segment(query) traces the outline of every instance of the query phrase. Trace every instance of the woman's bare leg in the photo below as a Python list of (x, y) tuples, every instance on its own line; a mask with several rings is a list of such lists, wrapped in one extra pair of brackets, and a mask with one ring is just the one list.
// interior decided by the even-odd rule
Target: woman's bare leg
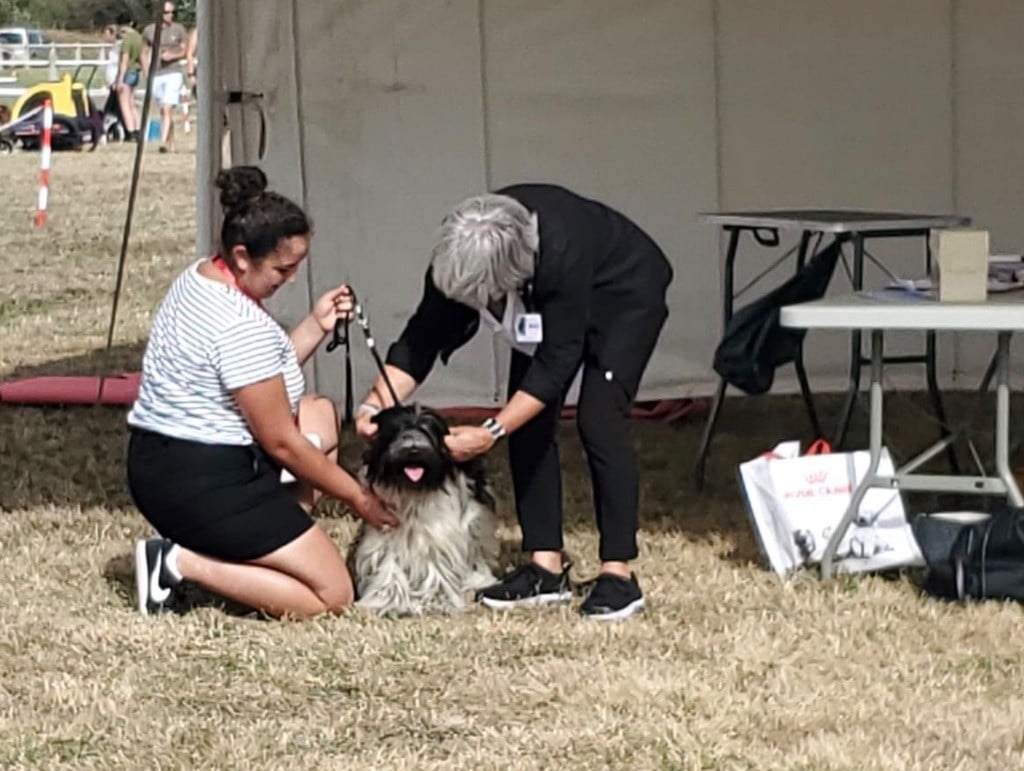
[(220, 595), (276, 617), (286, 616), (301, 619), (309, 618), (324, 613), (340, 613), (352, 603), (354, 595), (352, 581), (344, 561), (335, 544), (323, 530), (315, 525), (295, 540), (267, 555), (248, 563), (230, 563), (204, 556), (183, 548), (178, 552), (177, 567), (182, 576)]
[(139, 130), (139, 121), (137, 111), (134, 101), (133, 89), (124, 84), (117, 85), (117, 95), (123, 121), (126, 131), (131, 132)]
[[(338, 458), (339, 428), (337, 411), (332, 401), (323, 396), (303, 396), (299, 405), (298, 415), (300, 431), (304, 434), (315, 434), (320, 437), (320, 448), (328, 458), (336, 463)], [(299, 480), (295, 487), (296, 499), (307, 511), (311, 511), (321, 495), (320, 491)]]

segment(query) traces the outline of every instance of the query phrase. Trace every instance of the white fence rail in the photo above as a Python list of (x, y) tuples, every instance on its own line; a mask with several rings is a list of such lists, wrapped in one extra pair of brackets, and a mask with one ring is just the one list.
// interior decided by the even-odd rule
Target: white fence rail
[(107, 63), (112, 53), (113, 45), (105, 43), (51, 43), (40, 45), (8, 45), (0, 43), (0, 71), (27, 68), (50, 67), (50, 77), (55, 80), (59, 69), (71, 69), (83, 65), (93, 65), (102, 66)]
[[(28, 89), (18, 86), (6, 86), (0, 85), (0, 99), (7, 101), (17, 100)], [(108, 89), (104, 86), (96, 86), (94, 83), (94, 87), (86, 89), (88, 94), (92, 99), (100, 102), (106, 98), (108, 94)]]
[(63, 71), (72, 72), (80, 66), (97, 66), (96, 77), (92, 79), (88, 93), (94, 99), (106, 98), (107, 90), (102, 68), (108, 63), (114, 45), (105, 43), (49, 43), (42, 45), (25, 46), (0, 44), (0, 99), (17, 99), (27, 88), (17, 85), (17, 79), (11, 74), (20, 69), (33, 68), (48, 68), (47, 80), (57, 81)]

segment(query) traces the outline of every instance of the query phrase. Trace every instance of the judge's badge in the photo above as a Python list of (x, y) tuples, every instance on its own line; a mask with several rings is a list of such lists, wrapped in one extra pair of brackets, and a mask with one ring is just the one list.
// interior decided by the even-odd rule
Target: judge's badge
[(517, 343), (537, 344), (543, 342), (543, 327), (542, 318), (539, 313), (523, 313), (517, 315), (515, 319), (515, 337)]

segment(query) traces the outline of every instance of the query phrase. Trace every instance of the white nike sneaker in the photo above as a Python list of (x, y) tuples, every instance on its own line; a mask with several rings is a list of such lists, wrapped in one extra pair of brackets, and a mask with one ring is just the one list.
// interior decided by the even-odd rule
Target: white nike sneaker
[(178, 583), (170, 574), (165, 565), (165, 556), (174, 544), (170, 540), (158, 537), (137, 540), (134, 549), (135, 572), (137, 595), (137, 606), (143, 616), (166, 611), (166, 605), (172, 594), (172, 587)]

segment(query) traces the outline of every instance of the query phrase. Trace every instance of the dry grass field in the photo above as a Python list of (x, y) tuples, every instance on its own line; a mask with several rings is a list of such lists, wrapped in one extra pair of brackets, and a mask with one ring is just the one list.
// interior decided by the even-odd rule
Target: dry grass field
[[(354, 613), (304, 624), (272, 622), (235, 611), (196, 591), (186, 612), (143, 619), (133, 608), (129, 546), (148, 529), (129, 501), (123, 482), (124, 412), (113, 408), (35, 408), (0, 405), (0, 768), (181, 769), (1010, 769), (1024, 766), (1024, 658), (1019, 650), (1024, 616), (1018, 606), (995, 603), (964, 606), (923, 597), (907, 576), (865, 577), (822, 584), (810, 575), (782, 582), (761, 567), (734, 481), (735, 465), (777, 441), (806, 432), (797, 401), (774, 396), (728, 403), (705, 494), (693, 493), (688, 476), (700, 424), (635, 426), (644, 472), (642, 554), (637, 567), (650, 604), (647, 614), (616, 626), (581, 621), (572, 608), (504, 615), (476, 610), (456, 617), (389, 621)], [(129, 148), (111, 145), (94, 154), (55, 155), (50, 223), (45, 230), (32, 230), (37, 155), (0, 156), (0, 378), (39, 373), (88, 373), (138, 367), (152, 311), (170, 280), (191, 258), (194, 225), (193, 154), (147, 155), (112, 361), (104, 364), (104, 347), (131, 167)], [(575, 577), (587, 578), (595, 568), (595, 543), (578, 444), (565, 427), (568, 547), (577, 559)], [(908, 449), (923, 430), (917, 399), (895, 399), (894, 447)], [(508, 544), (517, 538), (503, 457), (492, 457)], [(328, 505), (322, 521), (341, 545), (351, 539), (355, 522)], [(359, 450), (351, 438), (345, 450), (350, 462)]]

